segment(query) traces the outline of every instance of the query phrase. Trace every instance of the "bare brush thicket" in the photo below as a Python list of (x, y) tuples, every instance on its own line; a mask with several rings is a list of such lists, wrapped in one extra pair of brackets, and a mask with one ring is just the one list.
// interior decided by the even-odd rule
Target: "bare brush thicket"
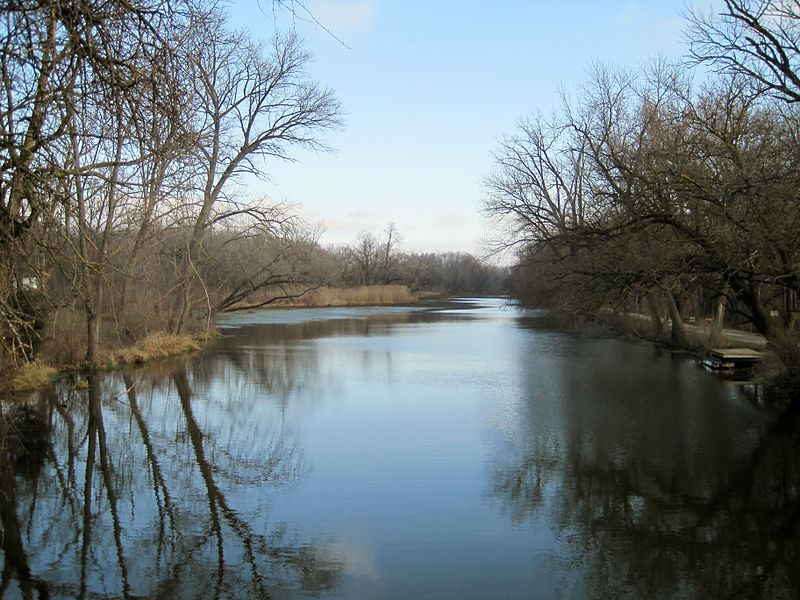
[(800, 366), (797, 329), (800, 282), (800, 84), (799, 73), (800, 10), (797, 3), (780, 0), (754, 2), (727, 0), (721, 15), (689, 14), (692, 62), (702, 64), (706, 73), (701, 84), (693, 83), (694, 65), (671, 66), (659, 61), (637, 73), (597, 66), (576, 98), (565, 98), (556, 113), (521, 121), (516, 133), (506, 138), (495, 154), (496, 169), (486, 179), (486, 213), (499, 222), (503, 233), (498, 245), (517, 248), (520, 259), (514, 278), (516, 289), (532, 303), (585, 310), (607, 309), (648, 315), (658, 331), (670, 320), (672, 342), (686, 346), (685, 316), (711, 320), (713, 334), (725, 323), (751, 327), (765, 336), (791, 370)]
[(79, 4), (59, 2), (16, 2), (3, 7), (0, 112), (0, 322), (3, 345), (0, 366), (7, 368), (33, 360), (41, 343), (48, 340), (73, 360), (96, 360), (101, 345), (130, 343), (159, 328), (177, 333), (210, 323), (210, 314), (256, 291), (288, 280), (300, 284), (315, 234), (287, 207), (241, 194), (242, 177), (263, 175), (270, 160), (288, 160), (296, 147), (325, 149), (319, 135), (339, 125), (340, 106), (331, 92), (311, 81), (303, 70), (309, 58), (294, 35), (276, 36), (266, 45), (230, 28), (216, 3), (190, 0), (137, 0), (125, 3), (91, 0)]

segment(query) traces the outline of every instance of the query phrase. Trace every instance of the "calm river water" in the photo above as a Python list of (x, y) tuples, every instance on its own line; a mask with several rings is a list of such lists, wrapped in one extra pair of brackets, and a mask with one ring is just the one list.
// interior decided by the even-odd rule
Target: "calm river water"
[(501, 299), (484, 299), (430, 307), (261, 311), (221, 319), (222, 340), (194, 357), (94, 377), (82, 386), (67, 380), (26, 403), (1, 402), (0, 513), (2, 520), (2, 597), (73, 598), (294, 598), (419, 599), (796, 597), (800, 588), (800, 418), (792, 413), (779, 417), (693, 362), (643, 343), (578, 336), (550, 328), (541, 314), (509, 308)]

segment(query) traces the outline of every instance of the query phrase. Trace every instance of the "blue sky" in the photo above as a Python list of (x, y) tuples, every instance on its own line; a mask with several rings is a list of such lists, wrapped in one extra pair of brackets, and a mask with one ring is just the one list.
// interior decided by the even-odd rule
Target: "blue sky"
[[(249, 28), (257, 37), (270, 37), (275, 29), (296, 29), (315, 58), (308, 71), (319, 83), (334, 89), (346, 112), (344, 129), (325, 136), (334, 153), (295, 152), (298, 163), (268, 163), (269, 183), (255, 185), (253, 192), (296, 203), (306, 219), (324, 224), (323, 243), (349, 243), (361, 230), (379, 233), (392, 221), (402, 234), (404, 251), (465, 251), (480, 254), (488, 226), (480, 214), (483, 176), (492, 169), (491, 154), (501, 136), (512, 132), (519, 117), (538, 112), (548, 112), (557, 104), (559, 86), (569, 91), (579, 85), (593, 61), (634, 67), (656, 56), (683, 57), (683, 0), (628, 0), (549, 2), (540, 0), (499, 2), (442, 0), (305, 0), (305, 4), (322, 24), (350, 47), (344, 46), (318, 26), (295, 19), (286, 12), (273, 13), (271, 0), (237, 0), (230, 5), (231, 23)], [(695, 6), (709, 6), (709, 0), (694, 2)]]

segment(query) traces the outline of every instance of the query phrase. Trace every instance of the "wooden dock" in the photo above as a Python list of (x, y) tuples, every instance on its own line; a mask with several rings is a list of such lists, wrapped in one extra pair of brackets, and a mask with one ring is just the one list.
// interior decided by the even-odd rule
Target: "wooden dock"
[(708, 367), (715, 370), (730, 370), (749, 369), (753, 367), (762, 360), (763, 353), (749, 348), (726, 348), (724, 349), (712, 349), (707, 352), (703, 360), (703, 364)]

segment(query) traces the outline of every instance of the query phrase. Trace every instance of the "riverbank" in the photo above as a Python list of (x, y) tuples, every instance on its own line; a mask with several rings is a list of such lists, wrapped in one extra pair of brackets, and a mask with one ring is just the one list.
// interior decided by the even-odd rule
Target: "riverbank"
[(708, 323), (685, 323), (684, 327), (689, 343), (688, 347), (677, 346), (671, 341), (668, 331), (660, 334), (646, 315), (630, 314), (625, 315), (610, 312), (585, 315), (562, 313), (561, 322), (566, 323), (567, 319), (571, 320), (571, 327), (586, 334), (601, 336), (610, 335), (616, 337), (646, 340), (658, 347), (677, 352), (688, 353), (700, 362), (711, 348), (748, 348), (762, 352), (763, 358), (748, 376), (755, 382), (761, 383), (768, 389), (772, 404), (788, 406), (800, 401), (800, 370), (780, 358), (783, 354), (770, 345), (765, 337), (758, 333), (736, 329), (724, 328), (715, 338)]
[(576, 313), (564, 311), (553, 311), (553, 315), (560, 315), (558, 321), (586, 333), (598, 335), (610, 335), (648, 340), (671, 349), (694, 352), (700, 355), (712, 348), (746, 347), (755, 350), (769, 352), (768, 342), (762, 334), (737, 329), (725, 328), (714, 337), (710, 324), (704, 323), (700, 324), (684, 323), (684, 329), (689, 346), (679, 347), (671, 342), (668, 325), (666, 330), (659, 332), (654, 325), (651, 318), (645, 315), (633, 313), (624, 314), (612, 312)]
[[(215, 336), (214, 332), (206, 332), (195, 335), (176, 335), (161, 331), (152, 332), (132, 345), (116, 348), (112, 346), (103, 349), (96, 360), (88, 362), (76, 358), (81, 352), (83, 341), (77, 333), (60, 331), (51, 334), (41, 354), (37, 359), (10, 371), (0, 383), (0, 393), (18, 393), (34, 390), (47, 385), (55, 378), (68, 373), (86, 371), (111, 370), (130, 364), (140, 364), (190, 353), (202, 349)], [(381, 285), (350, 288), (321, 287), (297, 297), (279, 300), (257, 308), (259, 310), (285, 308), (319, 308), (342, 307), (397, 306), (416, 304), (423, 298), (438, 297), (434, 292), (412, 292), (407, 286), (395, 285)], [(228, 312), (255, 308), (242, 305)], [(80, 331), (77, 320), (75, 326), (76, 331)]]
[(56, 378), (71, 372), (112, 370), (128, 364), (140, 364), (190, 353), (202, 349), (209, 340), (214, 338), (214, 334), (205, 334), (194, 336), (171, 334), (159, 331), (150, 334), (140, 340), (133, 345), (106, 351), (96, 361), (55, 365), (39, 360), (31, 361), (10, 372), (7, 378), (0, 383), (0, 393), (17, 393), (35, 390), (47, 385)]
[(275, 299), (254, 295), (249, 302), (235, 305), (224, 312), (232, 312), (257, 309), (282, 308), (320, 308), (343, 307), (383, 306), (415, 304), (430, 292), (413, 292), (405, 285), (385, 285), (363, 286), (348, 288), (325, 286), (295, 294), (292, 290), (288, 290), (287, 297)]

